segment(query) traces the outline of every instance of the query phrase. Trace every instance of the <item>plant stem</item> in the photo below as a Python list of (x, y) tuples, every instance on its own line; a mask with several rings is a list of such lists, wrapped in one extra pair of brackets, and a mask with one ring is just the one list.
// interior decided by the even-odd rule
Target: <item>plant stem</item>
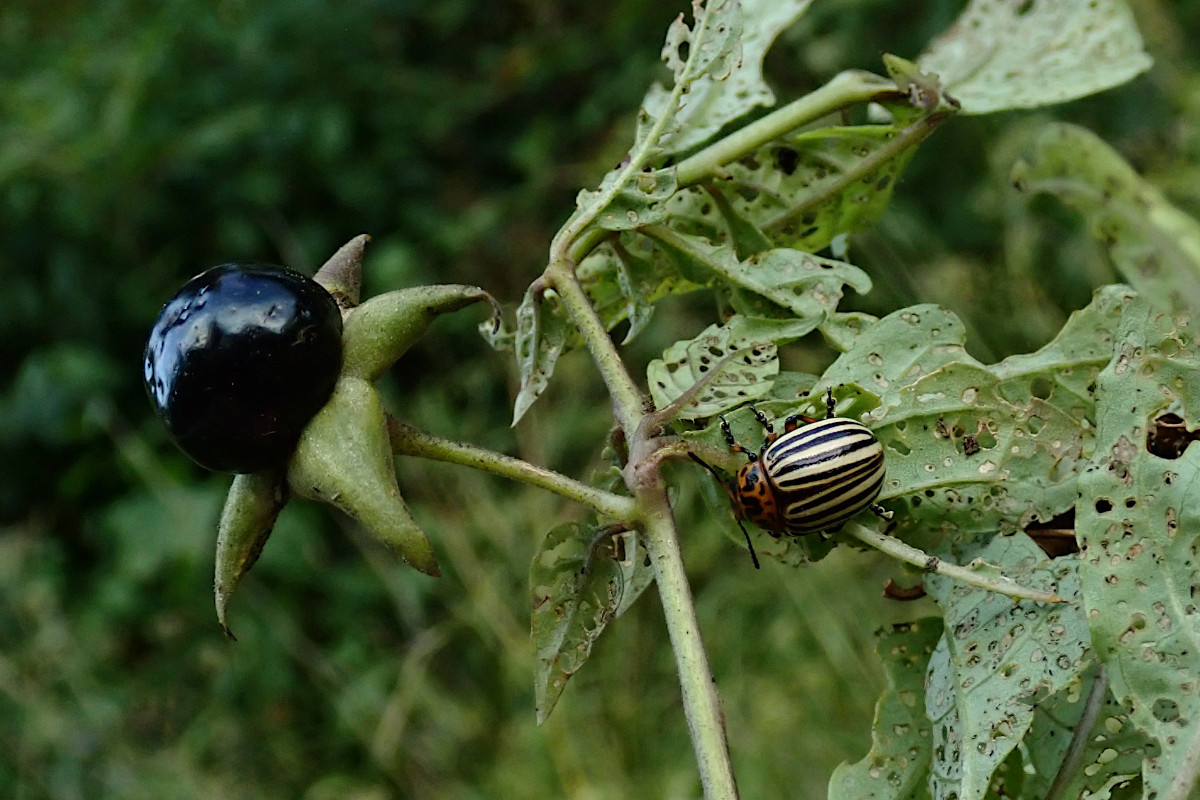
[(446, 439), (423, 431), (394, 419), (388, 419), (388, 433), (393, 452), (402, 455), (416, 456), (470, 467), (539, 487), (589, 506), (601, 514), (619, 520), (630, 520), (636, 515), (636, 508), (632, 498), (604, 491), (525, 461), (469, 444)]
[(713, 176), (724, 166), (756, 150), (763, 145), (802, 126), (849, 106), (878, 99), (882, 96), (903, 97), (894, 82), (869, 72), (858, 70), (850, 70), (839, 73), (823, 86), (720, 139), (680, 163), (677, 168), (677, 179), (680, 187), (689, 186)]
[(1104, 704), (1108, 689), (1108, 679), (1106, 666), (1101, 662), (1097, 670), (1082, 713), (1072, 733), (1072, 739), (1062, 762), (1043, 800), (1059, 800), (1065, 796), (1064, 792), (1082, 765), (1094, 728)]
[(842, 530), (850, 536), (894, 558), (916, 566), (928, 572), (943, 575), (958, 582), (974, 586), (1014, 598), (1049, 603), (1068, 602), (1054, 592), (1039, 590), (1024, 586), (1006, 577), (985, 575), (969, 568), (949, 563), (902, 542), (897, 538), (879, 533), (859, 524), (849, 523)]
[[(822, 87), (768, 114), (706, 147), (680, 163), (676, 168), (679, 189), (708, 180), (721, 172), (724, 166), (752, 153), (765, 144), (827, 115), (860, 103), (886, 99), (899, 99), (905, 97), (892, 81), (867, 71), (849, 70), (838, 74)], [(578, 263), (610, 233), (600, 228), (577, 224), (583, 219), (573, 219), (573, 232), (568, 255), (572, 263)], [(646, 162), (643, 156), (637, 163), (639, 169)], [(613, 186), (613, 195), (619, 186)]]
[(646, 410), (643, 396), (627, 371), (605, 327), (591, 305), (573, 270), (566, 263), (552, 261), (544, 276), (560, 295), (564, 306), (585, 341), (613, 399), (615, 415), (630, 444), (630, 459), (625, 478), (641, 513), (635, 524), (645, 532), (644, 543), (650, 556), (681, 683), (682, 698), (706, 799), (711, 800), (733, 800), (738, 796), (723, 724), (723, 717), (695, 613), (695, 605), (687, 579), (671, 510), (661, 479), (661, 460), (654, 457), (658, 443), (648, 437), (650, 426), (642, 425)]
[[(632, 151), (623, 169), (580, 209), (555, 236), (543, 280), (558, 294), (568, 315), (580, 332), (613, 399), (616, 419), (630, 443), (630, 458), (625, 477), (641, 515), (635, 521), (646, 535), (644, 540), (652, 562), (681, 681), (682, 697), (706, 799), (732, 800), (737, 794), (719, 700), (702, 641), (671, 510), (662, 481), (653, 425), (647, 423), (645, 398), (625, 367), (605, 327), (575, 275), (575, 267), (608, 233), (593, 226), (595, 218), (648, 162), (668, 117), (664, 115)], [(729, 162), (798, 127), (849, 105), (897, 92), (893, 83), (866, 72), (847, 72), (837, 76), (825, 86), (717, 142), (681, 163), (677, 169), (681, 187), (710, 177)], [(666, 108), (673, 107), (686, 83), (681, 77)]]
[[(656, 582), (680, 679), (682, 700), (696, 756), (705, 798), (709, 800), (735, 800), (738, 795), (730, 757), (721, 705), (699, 630), (695, 606), (678, 542), (674, 520), (664, 486), (651, 499), (643, 520), (644, 541), (655, 571)], [(649, 468), (658, 474), (658, 463)]]

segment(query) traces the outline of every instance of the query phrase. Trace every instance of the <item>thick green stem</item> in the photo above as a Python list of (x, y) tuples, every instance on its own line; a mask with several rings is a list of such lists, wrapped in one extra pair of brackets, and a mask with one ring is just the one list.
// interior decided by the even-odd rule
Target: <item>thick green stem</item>
[(883, 97), (902, 97), (894, 82), (866, 71), (853, 70), (840, 73), (823, 86), (717, 141), (680, 163), (677, 169), (677, 179), (680, 187), (689, 186), (713, 176), (724, 166), (756, 150), (766, 143), (839, 110)]
[[(695, 185), (718, 175), (726, 165), (754, 152), (763, 145), (834, 112), (865, 102), (903, 97), (894, 82), (869, 72), (854, 70), (840, 73), (819, 89), (794, 101), (717, 141), (681, 162), (676, 169), (679, 188)], [(611, 232), (581, 224), (582, 219), (574, 219), (568, 253), (569, 261), (577, 264)]]
[[(666, 492), (663, 488), (650, 499), (652, 504), (643, 518), (644, 541), (655, 571), (656, 583), (679, 673), (683, 704), (696, 756), (705, 798), (709, 800), (732, 800), (738, 796), (724, 726), (721, 705), (699, 630), (699, 625)], [(650, 469), (659, 470), (656, 462)]]
[(470, 467), (539, 487), (589, 506), (601, 514), (619, 520), (632, 520), (636, 512), (633, 499), (601, 490), (557, 473), (515, 458), (472, 445), (447, 439), (425, 432), (394, 419), (388, 419), (388, 434), (393, 452), (402, 455), (416, 456)]

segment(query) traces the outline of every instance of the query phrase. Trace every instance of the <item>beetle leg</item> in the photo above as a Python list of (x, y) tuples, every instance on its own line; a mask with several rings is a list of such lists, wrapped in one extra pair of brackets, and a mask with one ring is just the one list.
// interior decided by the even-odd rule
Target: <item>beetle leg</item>
[(867, 508), (878, 516), (887, 521), (892, 521), (894, 514), (892, 511), (886, 509), (877, 503), (873, 503)]
[(835, 417), (835, 408), (836, 404), (832, 394), (832, 387), (828, 387), (826, 395), (826, 420)]
[(746, 453), (750, 461), (756, 460), (757, 456), (754, 452), (747, 449), (738, 443), (734, 437), (730, 426), (724, 415), (718, 415), (721, 425), (721, 430), (728, 445), (731, 451), (738, 453)]
[(763, 426), (767, 433), (765, 444), (769, 444), (775, 440), (778, 436), (771, 421), (767, 418), (765, 414), (758, 409), (753, 405), (748, 406), (758, 422)]

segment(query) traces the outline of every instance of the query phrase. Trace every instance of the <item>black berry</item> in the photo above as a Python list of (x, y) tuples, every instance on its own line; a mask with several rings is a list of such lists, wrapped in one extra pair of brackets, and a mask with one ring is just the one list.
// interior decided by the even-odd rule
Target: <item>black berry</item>
[(330, 397), (339, 374), (342, 354), (340, 309), (327, 291), (308, 277), (287, 268), (264, 264), (228, 264), (212, 268), (190, 280), (164, 307), (151, 332), (144, 359), (144, 381), (152, 403), (176, 444), (198, 464), (215, 471), (254, 472), (283, 463), (289, 457), (305, 425)]

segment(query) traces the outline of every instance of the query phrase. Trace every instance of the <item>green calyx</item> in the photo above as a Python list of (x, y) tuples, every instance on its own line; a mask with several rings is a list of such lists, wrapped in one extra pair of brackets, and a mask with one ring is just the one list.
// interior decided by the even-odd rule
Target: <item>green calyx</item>
[(326, 405), (309, 421), (286, 468), (235, 476), (222, 514), (216, 553), (215, 595), (218, 621), (232, 639), (225, 614), (235, 588), (257, 559), (289, 494), (329, 503), (354, 518), (414, 568), (433, 577), (441, 574), (430, 542), (403, 501), (396, 480), (385, 409), (373, 383), (419, 339), (438, 316), (483, 301), (490, 303), (498, 319), (499, 306), (483, 289), (462, 285), (440, 285), (409, 288), (386, 293), (359, 304), (363, 249), (369, 237), (360, 234), (337, 251), (314, 277), (334, 296), (343, 312), (343, 365), (335, 390)]
[(344, 319), (344, 359), (343, 374), (356, 376), (372, 382), (376, 380), (425, 333), (431, 323), (441, 314), (451, 312), (482, 301), (491, 302), (497, 319), (500, 312), (494, 300), (480, 288), (466, 285), (450, 284), (416, 287), (389, 292), (369, 299), (353, 310)]
[(269, 470), (264, 472), (236, 475), (227, 497), (220, 519), (215, 561), (215, 574), (214, 589), (218, 621), (227, 636), (235, 639), (227, 623), (227, 606), (241, 579), (257, 560), (287, 499), (286, 484), (281, 470)]
[(431, 546), (401, 498), (396, 481), (387, 431), (386, 415), (377, 391), (369, 382), (355, 376), (343, 374), (326, 406), (313, 418), (302, 435), (288, 467), (288, 484), (296, 495), (329, 503), (361, 522), (376, 538), (394, 548), (405, 561), (420, 571), (433, 576), (441, 575)]

